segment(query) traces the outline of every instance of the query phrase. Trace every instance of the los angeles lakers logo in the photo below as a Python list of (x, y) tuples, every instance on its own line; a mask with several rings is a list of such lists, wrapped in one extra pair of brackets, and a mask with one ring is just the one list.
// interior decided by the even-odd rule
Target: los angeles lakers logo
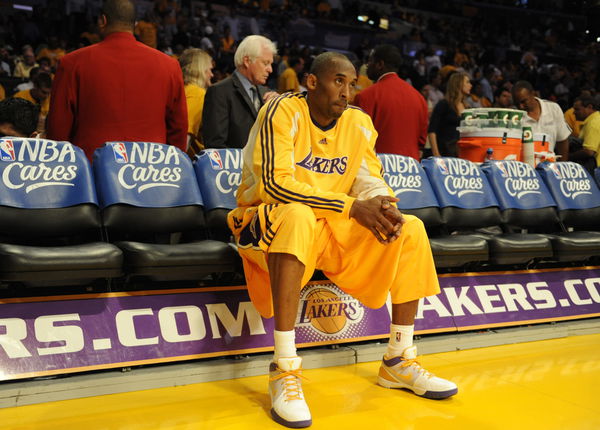
[(301, 304), (298, 316), (298, 325), (302, 327), (307, 327), (321, 335), (339, 335), (345, 333), (351, 326), (360, 322), (364, 315), (364, 310), (359, 301), (345, 294), (333, 284), (311, 285), (302, 290), (301, 299)]

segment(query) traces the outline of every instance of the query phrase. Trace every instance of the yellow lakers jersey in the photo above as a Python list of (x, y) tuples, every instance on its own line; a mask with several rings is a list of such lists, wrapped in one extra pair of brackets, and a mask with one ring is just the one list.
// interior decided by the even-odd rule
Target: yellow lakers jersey
[(326, 128), (322, 128), (311, 119), (305, 93), (288, 93), (271, 100), (261, 110), (249, 136), (248, 142), (243, 151), (244, 164), (241, 184), (236, 195), (239, 207), (257, 206), (261, 203), (286, 203), (297, 202), (312, 206), (317, 218), (343, 216), (347, 218), (355, 198), (369, 198), (375, 195), (394, 195), (381, 176), (381, 165), (374, 151), (377, 134), (368, 115), (358, 108), (349, 106), (339, 118)]

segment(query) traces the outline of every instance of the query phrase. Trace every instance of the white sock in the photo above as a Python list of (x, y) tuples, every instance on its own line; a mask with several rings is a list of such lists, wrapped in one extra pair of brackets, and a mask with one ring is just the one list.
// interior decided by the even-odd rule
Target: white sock
[(295, 341), (295, 330), (287, 331), (282, 331), (274, 330), (274, 357), (273, 362), (275, 362), (280, 358), (284, 357), (288, 358), (297, 356)]
[(414, 325), (402, 325), (390, 324), (390, 337), (388, 345), (387, 354), (386, 354), (388, 358), (397, 356), (401, 356), (405, 349), (413, 345), (413, 341)]

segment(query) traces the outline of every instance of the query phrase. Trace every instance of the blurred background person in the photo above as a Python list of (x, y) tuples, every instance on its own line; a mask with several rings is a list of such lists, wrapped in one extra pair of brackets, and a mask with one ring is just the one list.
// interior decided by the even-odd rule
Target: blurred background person
[[(579, 120), (575, 117), (574, 107), (572, 106), (564, 112), (565, 121), (571, 130), (571, 137), (578, 138), (581, 131), (581, 127), (584, 122)], [(582, 90), (578, 97), (591, 97), (591, 91), (587, 90)]]
[(17, 92), (14, 96), (16, 98), (21, 98), (30, 101), (39, 107), (39, 119), (37, 129), (38, 133), (44, 134), (45, 130), (45, 121), (50, 109), (52, 80), (49, 74), (44, 72), (39, 72), (33, 79), (33, 88)]
[(35, 55), (33, 49), (30, 45), (25, 45), (22, 50), (22, 56), (15, 61), (15, 65), (13, 73), (13, 77), (22, 78), (29, 78), (30, 71), (35, 67), (39, 67), (39, 65), (36, 61)]
[(378, 135), (375, 148), (377, 153), (388, 153), (404, 155), (420, 160), (420, 152), (426, 141), (428, 125), (428, 108), (425, 98), (411, 85), (399, 77), (397, 73), (402, 65), (402, 55), (394, 45), (384, 44), (375, 47), (370, 55), (367, 68), (367, 76), (376, 83), (356, 95), (354, 103), (365, 111), (371, 118)]
[(188, 154), (192, 157), (201, 151), (204, 147), (201, 140), (202, 114), (206, 90), (211, 84), (213, 61), (210, 55), (201, 49), (195, 48), (190, 48), (185, 50), (179, 58), (179, 62), (182, 70), (188, 113)]
[(258, 112), (262, 105), (271, 97), (278, 95), (266, 86), (268, 77), (273, 71), (272, 67), (274, 56), (277, 52), (277, 48), (273, 42), (265, 37), (258, 35), (252, 35), (246, 37), (239, 45), (235, 53), (234, 60), (236, 69), (233, 74), (214, 85), (209, 87), (206, 93), (202, 122), (202, 141), (206, 148), (243, 148), (246, 144), (249, 132), (257, 117)]
[(38, 125), (39, 106), (27, 100), (20, 98), (8, 98), (0, 101), (0, 138), (9, 136), (18, 137), (35, 137), (37, 134), (36, 130)]
[(511, 108), (515, 108), (513, 103), (512, 96), (511, 92), (506, 88), (500, 87), (496, 91), (494, 98), (494, 102), (493, 106), (495, 107), (507, 109)]
[(428, 134), (430, 144), (433, 156), (444, 156), (457, 157), (457, 151), (456, 145), (459, 139), (459, 133), (456, 128), (460, 125), (460, 114), (467, 108), (465, 101), (471, 91), (472, 86), (469, 76), (463, 72), (454, 72), (449, 76), (444, 99), (436, 104), (430, 119)]
[(48, 119), (48, 138), (55, 140), (65, 140), (83, 148), (88, 159), (92, 160), (95, 149), (104, 145), (106, 141), (119, 140), (143, 141), (170, 144), (185, 151), (187, 147), (187, 110), (181, 69), (178, 62), (161, 52), (136, 41), (133, 34), (135, 22), (135, 4), (130, 0), (105, 0), (99, 22), (99, 28), (104, 38), (102, 42), (76, 50), (64, 56), (60, 61), (52, 87), (51, 110)]
[(288, 67), (284, 71), (278, 78), (278, 89), (279, 93), (290, 92), (299, 92), (300, 88), (300, 83), (298, 78), (299, 74), (303, 72), (304, 68), (304, 58), (296, 56), (291, 56), (288, 61)]
[(576, 98), (573, 107), (575, 114), (577, 120), (582, 122), (581, 130), (578, 137), (582, 143), (582, 147), (569, 155), (569, 160), (582, 164), (592, 175), (596, 166), (600, 166), (600, 113), (598, 109), (600, 98), (595, 99), (590, 96), (581, 96)]
[(567, 161), (569, 149), (568, 139), (571, 132), (565, 121), (563, 112), (557, 103), (537, 97), (535, 92), (530, 82), (522, 80), (515, 83), (512, 89), (513, 99), (518, 108), (527, 111), (522, 120), (522, 125), (531, 127), (533, 133), (544, 133), (548, 138), (550, 146), (550, 150), (561, 156), (560, 161)]

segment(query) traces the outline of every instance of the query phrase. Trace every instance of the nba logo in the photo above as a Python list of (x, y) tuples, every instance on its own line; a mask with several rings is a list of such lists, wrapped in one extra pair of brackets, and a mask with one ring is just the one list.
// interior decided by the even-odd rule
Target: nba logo
[(509, 176), (505, 166), (503, 162), (498, 162), (500, 163), (495, 163), (495, 166), (501, 171), (501, 175), (503, 178), (507, 178)]
[(0, 141), (0, 159), (3, 161), (14, 161), (15, 159), (14, 145), (12, 140), (2, 140), (4, 141)]
[(440, 158), (435, 158), (435, 161), (442, 173), (442, 174), (447, 175), (449, 174), (449, 171), (444, 160)]
[(552, 171), (557, 179), (563, 179), (562, 175), (556, 163), (550, 163), (550, 165), (549, 166)]
[(222, 170), (223, 168), (223, 163), (219, 152), (215, 151), (210, 151), (208, 154), (211, 165), (211, 167), (215, 170)]
[(120, 164), (128, 163), (128, 158), (126, 150), (124, 143), (120, 142), (116, 142), (118, 143), (112, 143), (113, 150), (116, 163), (122, 163)]

